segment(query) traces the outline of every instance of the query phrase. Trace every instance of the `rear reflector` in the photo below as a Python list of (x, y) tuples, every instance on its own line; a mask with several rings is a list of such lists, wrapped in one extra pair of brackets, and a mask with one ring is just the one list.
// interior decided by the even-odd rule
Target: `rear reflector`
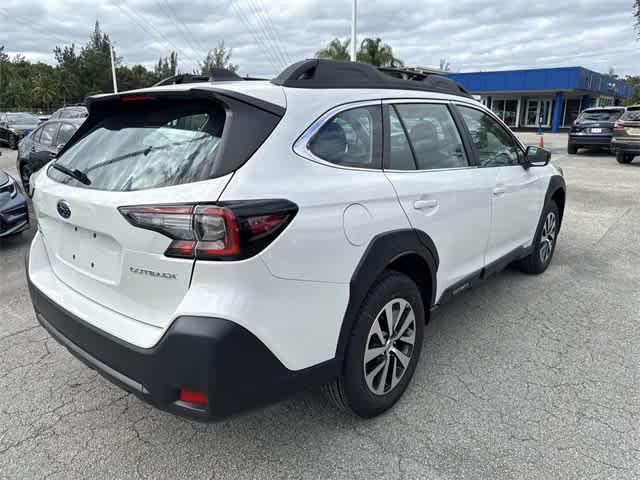
[(125, 95), (121, 97), (121, 101), (126, 102), (142, 101), (149, 100), (155, 100), (155, 97), (150, 95), (142, 94), (131, 94), (129, 95)]
[(617, 122), (614, 125), (614, 129), (625, 129), (624, 124)]
[(298, 209), (296, 205), (286, 200), (252, 200), (230, 202), (225, 204), (205, 205), (152, 205), (119, 207), (121, 214), (134, 226), (163, 234), (173, 240), (165, 252), (165, 256), (179, 258), (194, 258), (204, 260), (236, 260), (248, 258), (258, 253), (273, 241), (291, 221), (296, 214)]
[(207, 405), (207, 400), (205, 394), (201, 392), (192, 391), (188, 390), (181, 389), (179, 392), (179, 400), (188, 403), (198, 405)]

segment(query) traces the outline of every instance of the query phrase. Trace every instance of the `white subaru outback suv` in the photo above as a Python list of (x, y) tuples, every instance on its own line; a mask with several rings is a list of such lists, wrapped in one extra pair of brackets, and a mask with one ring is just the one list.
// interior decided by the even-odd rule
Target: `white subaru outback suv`
[(243, 81), (170, 85), (88, 99), (89, 116), (58, 157), (35, 178), (34, 206), (39, 226), (26, 261), (30, 290), (38, 321), (71, 353), (115, 383), (160, 408), (195, 419), (213, 420), (263, 405), (306, 387), (323, 385), (338, 405), (366, 418), (382, 413), (398, 400), (412, 378), (421, 351), (425, 324), (433, 308), (513, 262), (527, 273), (543, 273), (552, 259), (565, 203), (565, 181), (545, 150), (523, 146), (503, 123), (453, 82), (436, 74), (395, 79), (366, 64), (309, 60), (293, 64), (272, 81)]

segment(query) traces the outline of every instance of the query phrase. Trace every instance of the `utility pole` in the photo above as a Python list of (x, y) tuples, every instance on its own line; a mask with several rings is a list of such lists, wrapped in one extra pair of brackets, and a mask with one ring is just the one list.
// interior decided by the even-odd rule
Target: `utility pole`
[(351, 42), (351, 61), (357, 61), (357, 6), (357, 0), (353, 0), (352, 11), (352, 19)]
[(113, 44), (110, 42), (109, 46), (110, 50), (111, 67), (112, 71), (112, 75), (113, 87), (114, 93), (118, 93), (116, 74), (114, 58), (114, 55)]

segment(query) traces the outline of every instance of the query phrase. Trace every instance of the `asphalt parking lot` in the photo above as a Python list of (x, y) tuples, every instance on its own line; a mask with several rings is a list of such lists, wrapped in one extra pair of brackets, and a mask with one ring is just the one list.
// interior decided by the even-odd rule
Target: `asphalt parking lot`
[[(632, 165), (619, 165), (611, 155), (593, 152), (571, 157), (562, 153), (562, 136), (553, 157), (564, 169), (569, 191), (564, 223), (553, 264), (543, 276), (532, 277), (508, 270), (439, 310), (426, 330), (423, 354), (412, 384), (396, 408), (379, 418), (363, 422), (335, 410), (316, 392), (303, 393), (283, 403), (217, 424), (198, 424), (156, 410), (114, 386), (70, 355), (36, 324), (25, 283), (23, 259), (33, 231), (0, 242), (0, 478), (191, 478), (236, 479), (252, 478), (527, 479), (640, 479), (640, 157)], [(15, 153), (1, 148), (0, 167), (15, 175)]]

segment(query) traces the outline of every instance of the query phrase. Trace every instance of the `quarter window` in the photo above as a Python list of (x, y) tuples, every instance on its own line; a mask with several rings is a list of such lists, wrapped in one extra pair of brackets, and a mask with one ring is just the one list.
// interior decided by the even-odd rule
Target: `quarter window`
[(480, 158), (480, 166), (484, 167), (518, 165), (521, 152), (514, 139), (489, 115), (476, 109), (467, 107), (460, 106), (459, 109), (462, 117), (471, 135), (472, 139), (478, 150)]
[(315, 156), (332, 163), (339, 165), (363, 168), (380, 168), (381, 134), (380, 108), (376, 106), (356, 108), (339, 113), (321, 127), (309, 143), (308, 148)]
[[(389, 168), (403, 170), (409, 169), (408, 155), (413, 155), (415, 163), (413, 167), (422, 170), (459, 168), (469, 166), (464, 150), (461, 138), (447, 106), (442, 104), (397, 104), (390, 112), (390, 163)], [(397, 123), (403, 127), (402, 135), (398, 132)], [(409, 142), (406, 146), (407, 135)]]

